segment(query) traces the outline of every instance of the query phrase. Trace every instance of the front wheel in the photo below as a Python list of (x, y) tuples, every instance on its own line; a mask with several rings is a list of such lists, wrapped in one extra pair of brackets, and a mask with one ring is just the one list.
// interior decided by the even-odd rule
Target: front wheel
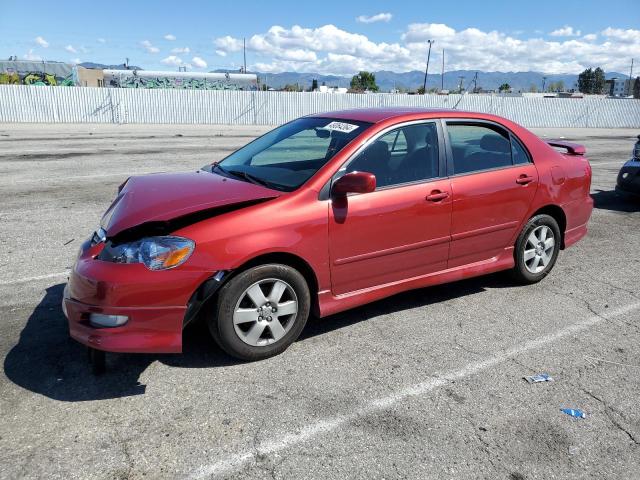
[(286, 265), (276, 264), (268, 264), (255, 267), (240, 273), (223, 286), (219, 293), (216, 307), (209, 316), (208, 323), (211, 334), (222, 349), (230, 355), (243, 360), (260, 360), (279, 354), (298, 338), (306, 323), (310, 309), (310, 292), (304, 277), (296, 270)]
[(555, 219), (547, 214), (540, 214), (531, 218), (522, 231), (518, 238), (515, 248), (515, 260), (516, 264), (513, 270), (513, 275), (518, 282), (525, 283), (536, 283), (543, 279), (552, 269), (557, 259), (561, 243), (561, 235), (559, 227)]

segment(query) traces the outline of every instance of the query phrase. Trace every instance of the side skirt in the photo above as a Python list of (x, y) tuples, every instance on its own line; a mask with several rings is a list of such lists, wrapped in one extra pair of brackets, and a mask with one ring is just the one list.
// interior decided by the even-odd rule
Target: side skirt
[(325, 290), (318, 293), (318, 299), (320, 311), (320, 317), (328, 316), (406, 291), (436, 285), (453, 282), (513, 268), (515, 264), (513, 252), (515, 247), (508, 247), (499, 255), (490, 259), (421, 276), (347, 293), (335, 297), (330, 290)]

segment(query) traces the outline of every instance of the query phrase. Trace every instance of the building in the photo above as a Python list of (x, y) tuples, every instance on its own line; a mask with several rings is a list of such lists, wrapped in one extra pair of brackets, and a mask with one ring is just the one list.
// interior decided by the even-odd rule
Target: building
[(77, 85), (83, 87), (104, 87), (104, 74), (102, 69), (91, 69), (78, 66), (77, 69)]
[(114, 70), (102, 69), (104, 86), (111, 88), (187, 89), (208, 90), (258, 90), (257, 74), (235, 73), (212, 73), (161, 71), (131, 70)]
[(604, 93), (610, 96), (615, 97), (623, 97), (632, 96), (635, 83), (636, 79), (619, 79), (614, 77), (614, 78), (605, 81)]
[(7, 61), (0, 61), (0, 84), (14, 84), (29, 85), (52, 86), (72, 86), (76, 84), (74, 65), (60, 62), (44, 61), (34, 61), (11, 60)]
[(329, 87), (325, 85), (322, 85), (318, 87), (318, 89), (314, 92), (323, 93), (345, 94), (347, 93), (347, 88), (341, 87)]

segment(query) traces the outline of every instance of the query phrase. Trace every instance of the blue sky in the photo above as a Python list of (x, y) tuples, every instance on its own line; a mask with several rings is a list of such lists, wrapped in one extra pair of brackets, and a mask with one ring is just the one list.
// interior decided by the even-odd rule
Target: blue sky
[(637, 0), (617, 0), (611, 9), (603, 1), (526, 2), (454, 1), (355, 2), (335, 1), (208, 2), (202, 1), (84, 1), (0, 0), (0, 59), (14, 55), (23, 58), (79, 62), (122, 63), (127, 56), (132, 64), (147, 69), (176, 70), (180, 65), (198, 71), (239, 67), (242, 63), (241, 41), (247, 37), (247, 60), (249, 68), (264, 71), (316, 71), (322, 73), (350, 74), (359, 69), (405, 71), (423, 68), (427, 39), (434, 39), (433, 62), (439, 64), (442, 48), (446, 51), (447, 69), (470, 69), (510, 71), (535, 70), (553, 73), (575, 73), (588, 66), (600, 65), (609, 70), (627, 71), (632, 57), (640, 64), (640, 6)]

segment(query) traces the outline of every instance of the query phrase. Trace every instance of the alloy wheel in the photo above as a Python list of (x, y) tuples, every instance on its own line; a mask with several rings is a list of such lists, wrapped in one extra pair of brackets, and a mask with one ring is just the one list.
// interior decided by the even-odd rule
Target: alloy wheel
[(275, 343), (284, 337), (294, 324), (298, 310), (298, 300), (293, 288), (286, 281), (271, 278), (262, 280), (251, 285), (241, 295), (236, 305), (233, 315), (233, 321), (235, 332), (242, 341), (251, 346), (263, 346)]
[(533, 229), (527, 238), (524, 248), (524, 260), (525, 266), (530, 273), (537, 274), (543, 271), (550, 263), (553, 257), (556, 243), (553, 230), (544, 224)]

